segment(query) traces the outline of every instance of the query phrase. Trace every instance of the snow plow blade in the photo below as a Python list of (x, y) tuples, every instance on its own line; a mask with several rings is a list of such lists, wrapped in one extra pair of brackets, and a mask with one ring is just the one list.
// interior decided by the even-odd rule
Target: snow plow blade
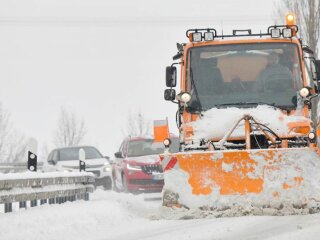
[(170, 154), (161, 156), (164, 173), (165, 184), (163, 192), (163, 206), (185, 206), (189, 208), (199, 208), (222, 209), (234, 206), (245, 207), (274, 208), (281, 208), (288, 205), (298, 208), (319, 209), (320, 205), (320, 158), (315, 149), (309, 148), (293, 148), (289, 149), (266, 149), (252, 150), (197, 152)]

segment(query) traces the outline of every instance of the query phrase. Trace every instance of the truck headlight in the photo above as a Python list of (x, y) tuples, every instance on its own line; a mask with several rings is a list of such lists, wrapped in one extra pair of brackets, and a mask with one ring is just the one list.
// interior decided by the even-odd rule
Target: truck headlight
[(284, 38), (291, 38), (293, 34), (292, 33), (292, 29), (290, 28), (286, 28), (282, 30), (282, 34)]
[(171, 140), (168, 138), (166, 138), (163, 142), (164, 146), (167, 148), (169, 148), (171, 144)]
[(305, 98), (309, 96), (310, 94), (310, 92), (308, 88), (305, 87), (303, 88), (299, 91), (300, 96), (304, 97)]
[(281, 30), (277, 28), (273, 28), (272, 30), (271, 28), (271, 37), (274, 38), (280, 38), (281, 34)]
[(176, 100), (182, 101), (184, 103), (188, 103), (191, 99), (191, 95), (187, 92), (182, 92), (178, 94), (176, 98), (178, 99)]
[(316, 137), (316, 136), (315, 132), (311, 131), (308, 135), (308, 138), (312, 141), (314, 141)]
[(194, 32), (196, 33), (192, 33), (192, 40), (195, 42), (200, 42), (202, 39), (202, 33), (198, 32)]
[(214, 33), (212, 32), (205, 32), (204, 35), (204, 40), (207, 41), (213, 41), (214, 39)]

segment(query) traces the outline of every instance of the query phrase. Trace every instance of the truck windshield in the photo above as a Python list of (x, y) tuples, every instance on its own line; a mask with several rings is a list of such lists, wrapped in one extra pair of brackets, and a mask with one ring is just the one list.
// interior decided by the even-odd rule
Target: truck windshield
[(190, 109), (201, 110), (206, 110), (216, 107), (237, 105), (245, 107), (251, 104), (266, 104), (289, 109), (296, 108), (297, 100), (297, 92), (303, 85), (298, 49), (297, 45), (293, 43), (252, 43), (248, 44), (232, 44), (215, 46), (195, 47), (190, 49), (187, 56), (188, 60), (186, 75), (187, 83), (186, 81), (187, 90), (192, 96), (191, 102), (189, 103)]
[[(134, 140), (129, 142), (128, 147), (128, 157), (136, 157), (140, 156), (153, 155), (160, 154), (164, 152), (164, 145), (161, 143), (154, 144), (154, 139), (140, 139), (138, 140)], [(171, 138), (172, 143), (169, 151), (175, 153), (179, 151), (179, 139), (177, 138)]]

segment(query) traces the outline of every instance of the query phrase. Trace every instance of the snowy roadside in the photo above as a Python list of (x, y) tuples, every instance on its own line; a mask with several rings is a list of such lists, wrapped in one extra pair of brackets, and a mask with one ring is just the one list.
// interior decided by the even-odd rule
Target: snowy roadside
[(60, 205), (46, 205), (22, 211), (5, 214), (0, 214), (0, 239), (23, 239), (28, 240), (47, 239), (78, 239), (102, 240), (117, 239), (149, 239), (156, 240), (164, 239), (168, 240), (173, 239), (266, 239), (318, 239), (320, 232), (320, 214), (297, 216), (287, 216), (283, 217), (277, 216), (258, 216), (219, 218), (191, 219), (187, 216), (185, 220), (168, 220), (183, 218), (187, 213), (181, 210), (175, 211), (162, 209), (158, 194), (133, 195), (97, 190), (89, 202), (82, 201)]

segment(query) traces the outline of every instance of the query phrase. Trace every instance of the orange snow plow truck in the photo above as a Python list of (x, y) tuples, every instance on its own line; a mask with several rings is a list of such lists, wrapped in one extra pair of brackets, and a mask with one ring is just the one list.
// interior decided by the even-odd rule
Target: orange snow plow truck
[[(189, 43), (177, 44), (178, 52), (173, 58), (177, 62), (166, 68), (166, 89), (164, 93), (164, 99), (178, 105), (176, 120), (180, 135), (180, 153), (166, 152), (160, 156), (164, 172), (163, 206), (183, 206), (190, 208), (224, 209), (229, 206), (272, 208), (280, 209), (288, 205), (294, 208), (305, 209), (309, 212), (320, 210), (320, 108), (319, 100), (320, 84), (320, 61), (315, 59), (312, 50), (297, 36), (298, 28), (294, 22), (294, 16), (290, 14), (286, 16), (286, 24), (271, 26), (264, 32), (254, 33), (250, 30), (233, 30), (231, 35), (220, 35), (214, 28), (191, 29), (186, 32)], [(180, 65), (180, 91), (176, 94), (177, 74), (176, 65)], [(162, 140), (166, 146), (170, 146), (170, 139), (166, 139), (158, 132), (158, 141)], [(155, 126), (158, 130), (162, 128), (169, 132), (165, 126)]]

